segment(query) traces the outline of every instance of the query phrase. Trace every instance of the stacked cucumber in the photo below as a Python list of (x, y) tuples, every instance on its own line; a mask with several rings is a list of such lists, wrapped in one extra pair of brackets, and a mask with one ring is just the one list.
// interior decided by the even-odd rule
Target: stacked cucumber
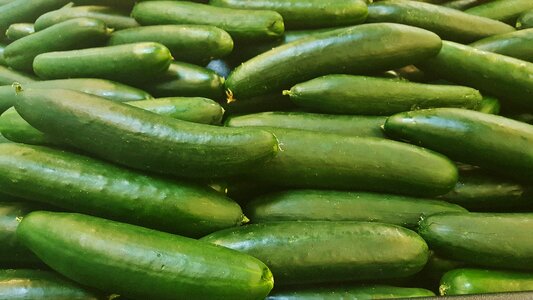
[(377, 299), (524, 291), (533, 291), (533, 0), (456, 0), (448, 1), (374, 0), (224, 0), (194, 1), (0, 0), (0, 242), (0, 299)]

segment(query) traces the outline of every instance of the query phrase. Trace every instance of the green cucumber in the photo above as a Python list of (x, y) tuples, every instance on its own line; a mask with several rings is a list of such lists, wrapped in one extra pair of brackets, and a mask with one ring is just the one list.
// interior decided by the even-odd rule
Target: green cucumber
[(33, 23), (15, 23), (10, 25), (6, 31), (6, 36), (10, 41), (14, 41), (34, 33), (35, 32), (34, 25)]
[(43, 299), (68, 300), (103, 300), (104, 297), (86, 289), (86, 288), (79, 285), (64, 278), (53, 272), (48, 271), (24, 269), (5, 269), (0, 271), (0, 298), (14, 300)]
[(84, 6), (66, 7), (43, 14), (35, 22), (35, 30), (40, 31), (53, 25), (75, 18), (89, 18), (101, 20), (103, 22), (110, 28), (117, 30), (140, 26), (133, 18), (129, 17), (126, 11), (110, 7), (104, 6), (90, 5), (92, 6)]
[(386, 134), (395, 138), (409, 141), (444, 154), (455, 160), (475, 165), (522, 180), (529, 181), (533, 176), (533, 126), (503, 117), (479, 112), (452, 108), (439, 108), (401, 113), (388, 118), (384, 127)]
[(54, 140), (33, 127), (22, 118), (13, 107), (11, 107), (0, 115), (0, 134), (12, 142), (34, 145), (60, 146), (61, 144)]
[(476, 109), (482, 101), (482, 96), (477, 90), (467, 87), (448, 85), (432, 85), (391, 79), (348, 75), (326, 75), (294, 86), (288, 91), (284, 91), (295, 104), (309, 110), (326, 113), (372, 115), (389, 115), (400, 112), (425, 108), (442, 107), (454, 107)]
[[(7, 64), (14, 69), (25, 71), (32, 71), (34, 58), (40, 54), (55, 51), (70, 50), (96, 46), (105, 42), (109, 36), (110, 32), (103, 22), (95, 19), (83, 18), (79, 18), (63, 22), (15, 41), (7, 46), (4, 53)], [(61, 63), (59, 67), (64, 67)]]
[(498, 293), (505, 292), (533, 291), (533, 273), (527, 273), (507, 271), (490, 270), (480, 269), (464, 269), (453, 270), (448, 272), (442, 277), (439, 289), (441, 295), (453, 295), (476, 294)]
[(282, 128), (268, 128), (276, 137), (279, 143), (280, 150), (274, 158), (249, 170), (249, 177), (262, 182), (281, 186), (302, 188), (356, 190), (397, 193), (425, 196), (443, 194), (452, 189), (457, 180), (457, 171), (455, 165), (444, 156), (422, 148), (381, 138), (361, 137), (349, 137), (341, 135)]
[(477, 110), (478, 111), (489, 114), (493, 114), (497, 115), (500, 113), (500, 109), (501, 107), (500, 102), (497, 98), (489, 96), (483, 96), (483, 98)]
[(395, 195), (366, 193), (362, 192), (350, 192), (319, 190), (291, 190), (273, 193), (257, 197), (246, 206), (246, 213), (253, 223), (259, 223), (285, 221), (361, 221), (393, 224), (409, 228), (415, 228), (421, 216), (426, 216), (441, 212), (467, 212), (463, 207), (441, 201)]
[(14, 144), (0, 144), (0, 186), (3, 192), (19, 197), (47, 203), (62, 208), (101, 216), (189, 236), (200, 236), (224, 228), (240, 225), (245, 219), (239, 206), (234, 202), (207, 187), (184, 182), (174, 181), (149, 176), (88, 157), (44, 147), (23, 145)]
[(340, 134), (349, 136), (368, 137), (384, 137), (383, 133), (380, 127), (384, 124), (386, 117), (376, 116), (361, 116), (339, 115), (318, 114), (303, 112), (263, 112), (253, 114), (237, 116), (231, 116), (225, 121), (225, 125), (231, 127), (273, 127), (304, 130)]
[(138, 299), (264, 299), (273, 286), (273, 278), (269, 269), (260, 261), (250, 256), (201, 241), (126, 224), (78, 214), (42, 212), (33, 212), (24, 218), (17, 230), (17, 237), (40, 258), (55, 270), (69, 278), (82, 284), (104, 290), (112, 291), (121, 295)]
[[(0, 85), (10, 85), (16, 82), (21, 84), (38, 81), (38, 79), (32, 75), (17, 71), (11, 69), (5, 66), (0, 65)], [(3, 104), (0, 104), (0, 111), (3, 111)], [(6, 100), (0, 99), (0, 103), (2, 103)]]
[(516, 26), (518, 29), (522, 29), (533, 28), (533, 9), (526, 11), (517, 19)]
[(315, 300), (319, 299), (324, 300), (355, 299), (392, 299), (403, 298), (426, 297), (436, 296), (435, 294), (428, 290), (420, 288), (407, 288), (381, 285), (359, 286), (350, 286), (330, 287), (316, 287), (304, 289), (301, 288), (276, 291), (270, 294), (265, 300)]
[(34, 22), (39, 16), (49, 11), (57, 9), (65, 5), (71, 1), (69, 0), (17, 0), (9, 2), (8, 4), (0, 6), (0, 35), (3, 35), (10, 25), (16, 23)]
[(533, 213), (452, 213), (434, 214), (422, 220), (419, 225), (419, 233), (432, 249), (447, 257), (482, 266), (510, 269), (533, 270), (533, 241), (530, 237), (533, 226)]
[(519, 105), (533, 109), (533, 103), (533, 63), (527, 62), (499, 54), (487, 52), (470, 47), (447, 41), (443, 41), (443, 46), (440, 52), (437, 56), (430, 58), (420, 65), (420, 68), (427, 73), (433, 73), (442, 78), (460, 84), (470, 86), (479, 90), (508, 101), (513, 104)]
[[(0, 143), (10, 143), (11, 141), (6, 138), (1, 134), (0, 135)], [(3, 196), (0, 192), (0, 199), (1, 197), (2, 196)]]
[(475, 16), (453, 9), (444, 7), (437, 5), (406, 0), (394, 0), (392, 1), (380, 1), (369, 5), (367, 22), (372, 23), (388, 22), (397, 23), (414, 26), (426, 29), (436, 33), (443, 39), (464, 43), (465, 42), (472, 42), (485, 37), (515, 31), (514, 27), (491, 19)]
[(533, 9), (533, 2), (529, 0), (496, 0), (483, 4), (479, 5), (469, 9), (465, 10), (466, 13), (474, 15), (502, 21), (507, 22), (514, 22), (523, 12), (528, 10)]
[(223, 128), (202, 124), (197, 124), (162, 116), (120, 103), (113, 102), (94, 96), (66, 90), (49, 90), (27, 89), (20, 92), (15, 107), (22, 117), (37, 129), (59, 140), (116, 163), (143, 170), (174, 175), (197, 178), (220, 177), (239, 174), (273, 157), (277, 151), (278, 145), (274, 136), (270, 132), (249, 128)]
[(213, 26), (199, 25), (160, 25), (156, 26), (145, 26), (117, 31), (112, 34), (108, 45), (116, 45), (140, 42), (157, 42), (166, 46), (171, 52), (174, 59), (180, 61), (192, 63), (207, 63), (210, 59), (223, 57), (232, 52), (233, 46), (233, 41), (230, 35), (223, 30)]
[(225, 83), (230, 99), (241, 99), (249, 97), (278, 92), (300, 82), (328, 74), (343, 72), (356, 73), (385, 70), (421, 61), (437, 54), (441, 46), (441, 40), (437, 35), (425, 30), (398, 24), (365, 24), (321, 33), (280, 46), (251, 59), (238, 67), (231, 73)]
[(218, 27), (228, 32), (234, 40), (257, 40), (274, 39), (281, 36), (284, 31), (284, 25), (282, 16), (276, 12), (272, 11), (250, 10), (243, 10), (217, 7), (204, 4), (196, 3), (185, 1), (148, 1), (137, 3), (133, 9), (132, 15), (137, 21), (143, 25), (182, 24), (187, 24), (210, 25)]
[(286, 28), (316, 28), (341, 26), (359, 24), (365, 21), (367, 14), (367, 6), (364, 0), (338, 0), (334, 1), (310, 0), (273, 0), (265, 1), (243, 0), (210, 0), (209, 4), (214, 6), (238, 9), (265, 10), (270, 10), (278, 12), (282, 16)]
[(496, 53), (512, 57), (531, 62), (533, 62), (533, 28), (516, 31), (505, 34), (497, 35), (479, 40), (469, 45), (470, 46), (484, 51)]
[(470, 8), (487, 2), (492, 1), (493, 0), (453, 0), (448, 2), (441, 4), (442, 6), (459, 10), (463, 11)]
[(201, 240), (236, 250), (253, 256), (261, 260), (271, 269), (278, 286), (293, 284), (320, 283), (346, 281), (397, 278), (411, 275), (421, 270), (427, 261), (428, 251), (426, 243), (413, 231), (395, 225), (364, 222), (332, 222), (315, 221), (311, 222), (279, 222), (247, 225), (239, 228), (233, 228), (213, 233), (202, 238)]
[(51, 52), (38, 55), (34, 60), (33, 65), (34, 72), (40, 77), (44, 79), (82, 78), (99, 78), (113, 80), (121, 82), (145, 82), (157, 76), (165, 73), (168, 69), (172, 59), (169, 49), (158, 43), (147, 42), (141, 43), (66, 51)]

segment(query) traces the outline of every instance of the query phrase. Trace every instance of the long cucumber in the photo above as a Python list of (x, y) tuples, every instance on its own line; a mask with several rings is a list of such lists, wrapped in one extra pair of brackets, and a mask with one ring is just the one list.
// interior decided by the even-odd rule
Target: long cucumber
[(525, 29), (505, 34), (497, 35), (479, 40), (469, 45), (470, 46), (485, 51), (492, 52), (512, 57), (531, 62), (533, 62), (533, 47), (531, 46), (533, 43), (533, 28), (529, 29)]

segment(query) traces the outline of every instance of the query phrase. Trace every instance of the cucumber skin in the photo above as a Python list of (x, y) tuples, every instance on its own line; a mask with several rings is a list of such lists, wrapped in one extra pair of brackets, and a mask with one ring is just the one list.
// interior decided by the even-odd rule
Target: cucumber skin
[(411, 141), (411, 142), (444, 154), (455, 160), (479, 166), (499, 173), (503, 173), (514, 178), (527, 181), (533, 177), (533, 153), (530, 149), (533, 145), (533, 126), (499, 116), (491, 115), (473, 111), (450, 108), (439, 108), (401, 113), (388, 118), (384, 127), (386, 134), (394, 138)]
[[(243, 219), (242, 211), (236, 203), (204, 186), (152, 177), (87, 157), (50, 148), (10, 143), (12, 144), (0, 144), (0, 166), (1, 170), (0, 183), (4, 192), (23, 198), (46, 203), (66, 209), (97, 215), (189, 236), (200, 236), (224, 228), (240, 225)], [(59, 175), (50, 176), (50, 172)]]
[(484, 51), (496, 53), (512, 57), (530, 62), (533, 62), (533, 47), (530, 46), (533, 44), (533, 28), (529, 29), (519, 30), (518, 31), (506, 34), (498, 35), (479, 40), (469, 45), (470, 46)]
[(291, 289), (273, 292), (264, 300), (315, 300), (319, 299), (324, 300), (353, 299), (392, 299), (403, 298), (426, 297), (436, 296), (435, 294), (428, 290), (420, 288), (410, 288), (379, 285), (371, 285), (369, 286), (354, 286), (332, 287), (320, 287), (305, 289)]
[(529, 238), (533, 225), (533, 214), (529, 213), (442, 213), (427, 217), (420, 222), (418, 232), (432, 249), (447, 257), (483, 266), (508, 269), (525, 270), (532, 270), (533, 262), (533, 241)]
[(370, 4), (368, 8), (369, 12), (366, 22), (370, 23), (391, 22), (414, 26), (426, 29), (436, 33), (443, 39), (462, 43), (471, 42), (490, 36), (515, 31), (514, 27), (491, 19), (475, 16), (453, 9), (444, 7), (437, 5), (413, 1), (399, 0), (392, 1), (382, 1)]
[(459, 295), (478, 294), (525, 291), (529, 291), (533, 290), (533, 274), (517, 272), (492, 270), (476, 269), (457, 269), (447, 272), (441, 279), (440, 291), (441, 295)]
[(17, 71), (11, 69), (6, 66), (4, 66), (0, 65), (0, 85), (10, 85), (16, 82), (24, 84), (22, 83), (34, 82), (38, 80), (40, 80), (39, 79), (32, 75)]
[(442, 4), (441, 5), (445, 7), (451, 8), (463, 11), (470, 8), (487, 2), (492, 0), (451, 0), (453, 1), (446, 2)]
[(35, 32), (33, 23), (15, 23), (10, 25), (6, 31), (6, 36), (10, 41), (14, 41), (34, 33)]
[(416, 233), (398, 226), (378, 223), (356, 222), (315, 222), (283, 222), (256, 224), (221, 231), (205, 236), (201, 240), (249, 254), (263, 261), (272, 271), (278, 285), (333, 282), (372, 279), (380, 279), (404, 277), (418, 272), (427, 261), (428, 254), (427, 245)]
[(478, 106), (477, 111), (482, 112), (487, 114), (491, 114), (498, 115), (500, 112), (501, 107), (500, 102), (497, 98), (489, 96), (483, 96), (483, 98), (481, 102), (479, 108)]
[(7, 44), (1, 43), (0, 44), (0, 66), (7, 66), (7, 64), (4, 57), (4, 53), (6, 45)]
[(506, 22), (514, 22), (519, 15), (526, 10), (533, 9), (533, 2), (526, 0), (496, 0), (480, 5), (476, 6), (472, 8), (465, 10), (466, 13)]
[[(239, 100), (247, 97), (279, 92), (297, 83), (315, 78), (322, 75), (338, 73), (361, 73), (399, 67), (421, 61), (437, 54), (441, 46), (441, 40), (437, 35), (425, 30), (398, 24), (364, 24), (325, 32), (278, 47), (255, 57), (242, 64), (233, 71), (225, 82), (225, 86), (232, 98)], [(393, 46), (390, 44), (394, 40)]]
[(532, 9), (525, 12), (518, 18), (516, 23), (516, 27), (521, 30), (529, 28), (533, 28), (533, 9)]
[(174, 299), (178, 298), (205, 299), (263, 299), (273, 287), (272, 274), (264, 264), (253, 257), (196, 240), (131, 225), (78, 214), (39, 212), (34, 212), (25, 217), (17, 230), (18, 237), (45, 262), (55, 270), (79, 283), (105, 290), (110, 290), (125, 296), (141, 299)]
[(108, 101), (101, 98), (67, 90), (47, 90), (27, 89), (19, 93), (20, 97), (15, 106), (20, 115), (35, 128), (54, 137), (61, 141), (116, 163), (147, 171), (196, 178), (205, 178), (222, 177), (239, 174), (271, 158), (277, 153), (278, 145), (275, 136), (265, 131), (248, 128), (225, 128), (182, 121), (162, 116), (123, 104)]

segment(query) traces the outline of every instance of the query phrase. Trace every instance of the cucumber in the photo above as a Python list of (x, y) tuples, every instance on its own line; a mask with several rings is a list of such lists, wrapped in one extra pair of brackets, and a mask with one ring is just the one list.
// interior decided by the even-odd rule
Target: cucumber
[(455, 259), (482, 266), (510, 269), (527, 270), (533, 270), (533, 241), (530, 237), (531, 230), (533, 230), (533, 213), (442, 213), (427, 217), (419, 223), (419, 233), (432, 249), (450, 258)]
[(199, 25), (160, 25), (156, 26), (146, 26), (117, 31), (113, 33), (109, 41), (109, 45), (116, 45), (140, 42), (157, 42), (166, 46), (171, 52), (174, 59), (185, 62), (194, 63), (207, 63), (210, 59), (223, 57), (232, 52), (233, 46), (233, 41), (230, 35), (223, 30), (213, 26)]
[(533, 44), (533, 28), (516, 31), (511, 33), (497, 35), (482, 39), (471, 44), (469, 46), (485, 51), (496, 53), (512, 57), (531, 62), (533, 62), (533, 47), (530, 46)]
[(435, 294), (428, 290), (420, 288), (407, 288), (381, 285), (359, 286), (351, 286), (329, 287), (316, 287), (304, 289), (300, 288), (273, 292), (265, 300), (315, 300), (319, 299), (324, 300), (353, 299), (392, 299), (403, 298), (426, 297), (436, 296)]
[(17, 230), (17, 235), (22, 242), (53, 269), (77, 282), (103, 290), (109, 290), (122, 295), (139, 299), (263, 299), (273, 287), (273, 278), (271, 272), (262, 262), (248, 255), (192, 239), (135, 226), (84, 215), (68, 213), (34, 212), (24, 218)]
[[(92, 46), (96, 46), (105, 42), (109, 36), (110, 32), (104, 22), (94, 19), (82, 18), (69, 20), (33, 34), (9, 44), (5, 49), (4, 56), (8, 65), (14, 69), (31, 72), (33, 69), (33, 61), (37, 55), (49, 52), (78, 49)], [(64, 67), (61, 63), (59, 67)]]
[(516, 26), (518, 29), (522, 29), (533, 28), (533, 9), (526, 11), (517, 19)]
[(368, 15), (367, 22), (372, 23), (388, 22), (397, 23), (414, 26), (426, 29), (436, 33), (443, 39), (464, 43), (467, 42), (472, 42), (485, 37), (516, 31), (513, 27), (504, 23), (486, 18), (475, 16), (453, 9), (432, 4), (406, 0), (394, 0), (392, 1), (382, 1), (370, 4), (368, 8)]
[(15, 23), (10, 25), (6, 31), (6, 36), (10, 41), (14, 41), (34, 33), (35, 32), (34, 25), (33, 23)]
[[(25, 83), (34, 82), (38, 80), (37, 78), (32, 75), (21, 72), (16, 71), (9, 68), (5, 66), (0, 65), (0, 85), (10, 85), (16, 82), (24, 84)], [(0, 111), (4, 111), (2, 109), (4, 104), (0, 104)], [(2, 99), (0, 99), (0, 103), (2, 103), (5, 101)]]
[(441, 4), (442, 6), (459, 10), (463, 11), (470, 8), (493, 0), (453, 0), (448, 2)]
[(84, 156), (44, 147), (9, 143), (0, 145), (0, 184), (3, 192), (19, 197), (50, 204), (67, 209), (101, 216), (189, 236), (201, 236), (219, 229), (240, 225), (245, 219), (239, 206), (234, 202), (207, 187), (184, 182), (174, 181), (149, 176)]
[(169, 49), (158, 43), (146, 42), (148, 43), (139, 43), (78, 50), (51, 52), (38, 55), (34, 60), (33, 67), (35, 73), (40, 77), (44, 79), (82, 78), (99, 78), (113, 80), (121, 82), (144, 82), (149, 80), (156, 76), (163, 74), (168, 70), (172, 58)]
[(464, 268), (450, 271), (443, 276), (439, 290), (441, 295), (451, 295), (482, 294), (508, 292), (529, 291), (533, 290), (533, 273), (528, 273), (505, 271), (478, 269), (468, 269)]
[[(443, 156), (422, 148), (381, 138), (359, 137), (349, 137), (336, 134), (313, 132), (292, 129), (268, 128), (276, 137), (279, 143), (280, 150), (274, 158), (249, 170), (249, 177), (262, 182), (286, 187), (324, 189), (361, 190), (368, 191), (398, 193), (423, 196), (443, 194), (452, 189), (457, 180), (457, 171), (455, 165)], [(431, 164), (431, 169), (425, 168)]]
[(15, 106), (22, 117), (37, 129), (69, 144), (110, 161), (138, 169), (166, 174), (197, 178), (222, 177), (241, 173), (273, 157), (277, 151), (278, 145), (274, 135), (265, 131), (249, 128), (221, 128), (214, 126), (192, 123), (162, 116), (123, 104), (113, 102), (94, 96), (66, 90), (51, 90), (27, 89), (18, 93), (19, 97)]
[(442, 49), (438, 55), (425, 61), (419, 66), (423, 71), (434, 74), (452, 82), (469, 86), (478, 89), (483, 93), (485, 91), (489, 94), (499, 98), (515, 105), (520, 105), (532, 109), (533, 103), (533, 63), (527, 62), (499, 54), (487, 52), (470, 47), (447, 41), (444, 41)]
[(119, 8), (125, 10), (130, 10), (132, 9), (135, 2), (135, 0), (74, 0), (72, 1), (76, 6), (91, 5), (102, 5), (114, 7)]
[(495, 0), (484, 4), (476, 6), (472, 8), (465, 10), (466, 13), (502, 21), (507, 22), (514, 22), (518, 18), (520, 14), (529, 9), (533, 9), (533, 2), (529, 0)]
[(110, 28), (117, 30), (140, 26), (133, 18), (129, 17), (127, 11), (105, 6), (89, 5), (91, 6), (84, 6), (66, 7), (43, 14), (35, 22), (35, 30), (40, 31), (53, 25), (75, 18), (89, 18), (101, 20), (103, 22)]
[(489, 96), (483, 96), (483, 98), (477, 110), (478, 111), (489, 114), (493, 114), (497, 115), (500, 113), (500, 109), (501, 107), (500, 102), (497, 98)]
[(103, 296), (88, 290), (81, 286), (64, 278), (53, 272), (48, 271), (24, 269), (5, 269), (0, 271), (0, 298), (14, 300), (40, 299), (73, 300), (104, 300)]
[(410, 141), (417, 144), (444, 154), (452, 159), (486, 168), (500, 174), (504, 174), (528, 182), (533, 176), (533, 126), (503, 117), (473, 111), (450, 108), (440, 108), (400, 113), (388, 118), (384, 127), (386, 134), (394, 138)]
[(3, 35), (4, 33), (11, 24), (18, 23), (33, 22), (41, 15), (49, 11), (57, 9), (65, 5), (71, 1), (69, 0), (15, 0), (4, 5), (0, 6), (0, 35)]
[(312, 222), (282, 222), (255, 224), (221, 231), (205, 236), (201, 240), (249, 254), (263, 261), (272, 271), (278, 286), (293, 284), (320, 283), (405, 277), (418, 272), (427, 261), (428, 251), (426, 243), (415, 232), (395, 225), (365, 222), (332, 222), (314, 221)]
[[(10, 143), (11, 141), (6, 138), (2, 135), (0, 133), (0, 143)], [(0, 192), (0, 197), (2, 197), (3, 196)]]
[(133, 9), (132, 15), (137, 21), (143, 25), (182, 24), (187, 24), (210, 25), (218, 27), (228, 32), (234, 40), (245, 40), (245, 41), (274, 39), (281, 36), (284, 31), (284, 25), (282, 16), (276, 12), (272, 11), (251, 10), (243, 10), (224, 8), (185, 1), (149, 1), (137, 3)]
[(246, 213), (253, 223), (259, 223), (285, 221), (361, 221), (393, 224), (409, 228), (415, 228), (421, 216), (430, 215), (441, 212), (467, 212), (463, 207), (441, 201), (395, 195), (366, 193), (362, 192), (349, 192), (318, 190), (289, 190), (260, 196), (248, 204), (246, 208)]
[(265, 1), (243, 0), (210, 0), (209, 4), (214, 6), (238, 9), (265, 10), (270, 10), (278, 12), (282, 16), (286, 28), (318, 28), (351, 25), (362, 23), (365, 21), (367, 14), (367, 6), (364, 0), (338, 0), (334, 1), (310, 0), (273, 0)]
[(477, 90), (466, 87), (447, 85), (432, 85), (389, 79), (363, 76), (343, 75), (327, 75), (293, 86), (290, 90), (282, 92), (290, 96), (291, 101), (307, 110), (326, 113), (372, 115), (389, 115), (400, 112), (425, 108), (442, 107), (454, 107), (476, 109), (482, 101), (482, 96)]
[(386, 117), (376, 116), (361, 116), (339, 115), (318, 114), (302, 112), (263, 112), (253, 114), (238, 116), (231, 116), (226, 120), (225, 125), (231, 127), (272, 127), (293, 129), (340, 134), (349, 136), (368, 137), (384, 137), (383, 133), (380, 127), (384, 124)]
[(275, 48), (256, 57), (251, 59), (238, 67), (231, 73), (225, 83), (230, 99), (239, 99), (266, 94), (279, 92), (297, 83), (328, 74), (343, 72), (356, 73), (385, 70), (421, 61), (437, 54), (441, 46), (441, 41), (437, 35), (425, 30), (398, 24), (366, 24), (357, 26), (328, 31)]
[(6, 45), (7, 44), (1, 43), (0, 44), (0, 65), (3, 66), (7, 66), (7, 62), (5, 61), (4, 54), (5, 49)]
[(0, 132), (4, 137), (13, 142), (35, 145), (61, 146), (61, 143), (59, 143), (52, 138), (44, 134), (27, 123), (17, 112), (13, 107), (11, 107), (0, 115)]

